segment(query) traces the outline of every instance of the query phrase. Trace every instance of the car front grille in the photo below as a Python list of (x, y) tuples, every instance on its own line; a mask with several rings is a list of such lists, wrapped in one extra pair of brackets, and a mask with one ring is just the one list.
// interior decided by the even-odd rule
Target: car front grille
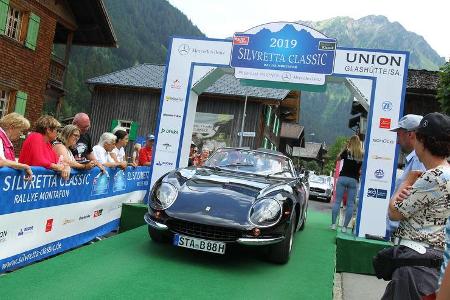
[(312, 187), (311, 186), (310, 191), (312, 191), (320, 193), (324, 193), (326, 191), (323, 189), (318, 188)]
[(237, 230), (214, 226), (195, 223), (185, 221), (177, 220), (170, 220), (168, 223), (169, 229), (177, 233), (184, 234), (189, 236), (218, 241), (235, 241), (240, 237), (240, 233)]

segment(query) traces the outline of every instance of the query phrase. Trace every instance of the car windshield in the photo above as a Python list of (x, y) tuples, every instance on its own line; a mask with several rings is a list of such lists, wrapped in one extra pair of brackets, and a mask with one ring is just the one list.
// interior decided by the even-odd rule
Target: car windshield
[(227, 169), (268, 176), (293, 177), (289, 164), (289, 160), (285, 157), (263, 152), (251, 150), (239, 149), (218, 149), (205, 163), (205, 167), (217, 167), (223, 169)]
[(315, 175), (311, 175), (309, 179), (311, 181), (309, 182), (321, 183), (321, 184), (325, 183), (325, 178)]

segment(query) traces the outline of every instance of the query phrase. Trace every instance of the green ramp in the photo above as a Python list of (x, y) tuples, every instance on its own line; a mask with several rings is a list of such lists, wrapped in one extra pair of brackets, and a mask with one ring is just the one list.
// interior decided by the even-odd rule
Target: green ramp
[(232, 248), (224, 255), (218, 255), (165, 245), (156, 244), (149, 239), (146, 225), (141, 227), (24, 268), (0, 277), (2, 299), (189, 299), (332, 299), (332, 292), (335, 263), (335, 233), (328, 229), (329, 215), (310, 211), (305, 230), (296, 234), (292, 256), (287, 265), (274, 265), (260, 259), (253, 249)]

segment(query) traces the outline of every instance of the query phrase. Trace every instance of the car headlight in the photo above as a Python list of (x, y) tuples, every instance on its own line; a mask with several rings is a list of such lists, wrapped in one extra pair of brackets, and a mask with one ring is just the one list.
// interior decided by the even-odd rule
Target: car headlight
[(255, 203), (252, 207), (250, 213), (249, 219), (251, 223), (257, 226), (261, 227), (265, 227), (273, 225), (278, 222), (281, 217), (282, 213), (282, 208), (280, 203), (276, 200), (272, 198), (265, 198)]
[(163, 182), (154, 191), (151, 203), (152, 208), (160, 210), (163, 210), (168, 208), (175, 202), (176, 198), (177, 198), (178, 192), (177, 188), (173, 185), (169, 183)]

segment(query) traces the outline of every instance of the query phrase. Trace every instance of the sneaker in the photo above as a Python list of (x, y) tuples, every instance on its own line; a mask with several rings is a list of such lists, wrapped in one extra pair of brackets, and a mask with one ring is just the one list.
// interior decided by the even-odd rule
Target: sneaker
[(347, 232), (347, 228), (346, 227), (342, 227), (341, 231), (342, 233), (346, 233)]
[(336, 224), (332, 224), (330, 227), (331, 230), (336, 230)]

